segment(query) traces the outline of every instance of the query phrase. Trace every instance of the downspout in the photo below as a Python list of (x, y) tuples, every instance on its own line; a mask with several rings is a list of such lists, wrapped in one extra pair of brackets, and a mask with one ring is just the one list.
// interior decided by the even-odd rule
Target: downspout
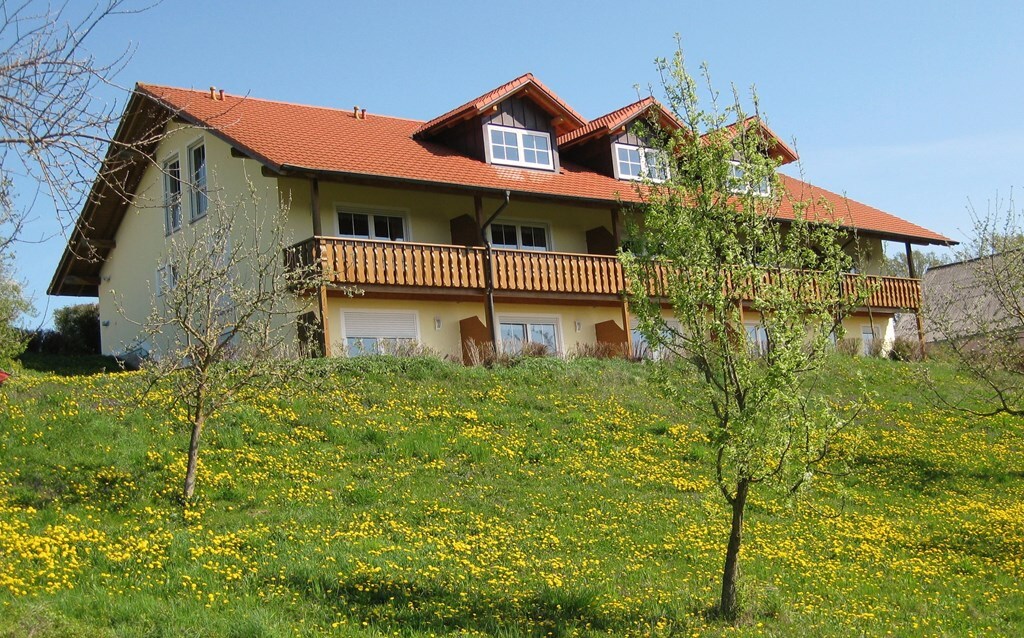
[(484, 254), (485, 258), (484, 271), (485, 278), (486, 310), (487, 320), (491, 333), (493, 347), (496, 355), (498, 350), (498, 328), (495, 321), (494, 304), (494, 286), (493, 261), (492, 246), (488, 236), (487, 229), (505, 209), (510, 201), (510, 191), (506, 190), (504, 202), (495, 211), (480, 227), (480, 235), (485, 249)]

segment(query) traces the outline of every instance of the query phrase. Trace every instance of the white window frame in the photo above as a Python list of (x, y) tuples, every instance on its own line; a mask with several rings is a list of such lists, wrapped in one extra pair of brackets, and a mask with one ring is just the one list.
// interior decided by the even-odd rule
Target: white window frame
[(555, 334), (555, 350), (550, 354), (562, 354), (564, 349), (564, 342), (561, 319), (561, 315), (536, 315), (510, 313), (498, 315), (496, 320), (498, 325), (498, 336), (500, 349), (504, 352), (505, 348), (504, 340), (501, 337), (501, 324), (517, 324), (526, 326), (527, 343), (533, 343), (529, 340), (530, 332), (530, 327), (534, 325), (553, 325)]
[[(730, 168), (730, 183), (728, 188), (729, 192), (736, 194), (745, 194), (752, 191), (751, 184), (746, 181), (744, 172), (741, 167), (741, 163), (736, 160), (729, 160)], [(771, 193), (771, 186), (769, 178), (767, 176), (751, 193), (757, 196), (768, 197)]]
[[(356, 309), (352, 310), (340, 310), (339, 315), (341, 330), (341, 342), (346, 353), (350, 356), (354, 354), (374, 354), (367, 352), (349, 352), (348, 338), (369, 339), (374, 339), (378, 341), (385, 339), (405, 340), (417, 343), (421, 343), (421, 329), (418, 311), (413, 311), (386, 309), (375, 310), (363, 309)], [(415, 337), (397, 337), (384, 334), (370, 335), (349, 335), (349, 328), (345, 319), (345, 313), (397, 315), (411, 316), (413, 322)]]
[(862, 324), (861, 329), (861, 344), (862, 356), (872, 356), (872, 351), (875, 341), (880, 338), (874, 327), (869, 324)]
[[(340, 202), (334, 205), (334, 229), (337, 237), (381, 241), (396, 241), (407, 242), (411, 241), (411, 226), (409, 218), (408, 209), (376, 207), (370, 207)], [(373, 219), (375, 215), (390, 217), (398, 217), (402, 219), (404, 238), (399, 240), (392, 240), (386, 237), (382, 238), (376, 236)], [(370, 218), (368, 224), (368, 237), (342, 234), (339, 216), (342, 213), (366, 215)]]
[[(531, 129), (522, 129), (492, 124), (487, 124), (485, 128), (485, 144), (486, 156), (489, 163), (494, 164), (554, 171), (555, 152), (550, 133)], [(528, 162), (524, 159), (516, 160), (498, 159), (494, 157), (492, 148), (491, 131), (498, 131), (515, 134), (517, 142), (517, 147), (520, 158), (524, 158), (524, 152), (523, 135), (535, 135), (547, 139), (549, 162), (546, 164)]]
[[(500, 220), (492, 223), (488, 230), (488, 239), (491, 243), (492, 247), (501, 250), (523, 250), (533, 252), (548, 252), (552, 251), (552, 235), (550, 225), (545, 222), (537, 222), (526, 220)], [(547, 239), (547, 246), (543, 248), (523, 246), (522, 237), (522, 226), (537, 228), (543, 228)], [(493, 239), (493, 225), (514, 226), (516, 230), (516, 246), (512, 246), (507, 244), (494, 244)]]
[[(183, 182), (181, 178), (181, 162), (178, 154), (174, 153), (166, 158), (161, 165), (162, 169), (164, 185), (165, 231), (165, 236), (169, 236), (182, 228), (183, 220)], [(178, 171), (177, 184), (178, 188), (177, 197), (177, 202), (172, 202), (171, 186), (174, 179), (170, 174), (170, 166), (173, 162), (178, 164)], [(177, 223), (175, 226), (172, 209), (177, 206)]]
[[(205, 140), (201, 139), (187, 147), (188, 161), (188, 185), (190, 193), (190, 223), (206, 217), (210, 207), (209, 194), (209, 177), (210, 173), (209, 158), (205, 144)], [(203, 172), (201, 185), (197, 183), (196, 174), (196, 168), (194, 162), (194, 152), (202, 147), (203, 150)], [(199, 209), (200, 201), (204, 202), (205, 206), (200, 213)]]
[(168, 292), (175, 289), (180, 276), (176, 267), (168, 261), (160, 264), (156, 269), (155, 277), (156, 285), (156, 293), (157, 297), (162, 297)]
[[(639, 319), (631, 314), (630, 319), (630, 331), (633, 347), (632, 355), (636, 358), (650, 358), (650, 360), (661, 360), (672, 353), (666, 346), (654, 347), (648, 342), (639, 329)], [(673, 331), (680, 335), (680, 340), (682, 337), (683, 330), (680, 320), (673, 318), (663, 318), (665, 325), (667, 331)]]
[[(622, 180), (640, 181), (646, 179), (656, 183), (662, 183), (671, 177), (671, 169), (666, 157), (665, 165), (666, 178), (656, 178), (650, 177), (650, 161), (648, 157), (648, 153), (658, 154), (662, 155), (666, 152), (648, 147), (616, 142), (613, 145), (613, 163), (615, 178)], [(618, 154), (620, 148), (628, 150), (637, 150), (640, 160), (640, 173), (636, 176), (623, 174), (620, 167), (620, 160)]]

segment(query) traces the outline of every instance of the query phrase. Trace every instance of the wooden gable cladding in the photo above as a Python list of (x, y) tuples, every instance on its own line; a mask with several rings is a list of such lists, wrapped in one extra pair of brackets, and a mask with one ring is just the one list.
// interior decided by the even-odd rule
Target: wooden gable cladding
[(529, 94), (523, 97), (513, 96), (495, 105), (481, 117), (482, 123), (499, 125), (514, 128), (540, 131), (548, 133), (555, 139), (555, 131), (551, 124), (552, 116), (529, 99)]
[(573, 146), (564, 151), (565, 159), (607, 176), (614, 177), (613, 154), (608, 137), (604, 136), (594, 138)]

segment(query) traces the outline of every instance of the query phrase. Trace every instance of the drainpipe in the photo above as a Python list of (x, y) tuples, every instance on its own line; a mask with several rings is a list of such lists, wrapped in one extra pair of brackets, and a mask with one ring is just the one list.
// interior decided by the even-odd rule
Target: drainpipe
[(510, 199), (510, 191), (506, 190), (504, 202), (495, 211), (480, 227), (480, 234), (485, 250), (485, 262), (484, 266), (486, 301), (486, 310), (488, 325), (491, 332), (493, 346), (497, 355), (498, 343), (498, 328), (495, 320), (494, 307), (494, 286), (493, 261), (492, 246), (488, 236), (487, 229), (504, 210), (508, 206)]

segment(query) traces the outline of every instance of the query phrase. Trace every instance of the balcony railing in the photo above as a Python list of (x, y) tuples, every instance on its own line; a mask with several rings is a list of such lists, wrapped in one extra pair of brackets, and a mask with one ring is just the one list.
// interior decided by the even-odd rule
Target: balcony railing
[[(485, 288), (486, 257), (484, 248), (434, 244), (317, 237), (296, 244), (286, 249), (286, 263), (292, 267), (312, 267), (318, 254), (327, 284), (337, 286), (390, 286), (479, 291)], [(493, 249), (493, 287), (498, 292), (555, 293), (595, 296), (618, 296), (625, 288), (625, 278), (619, 258), (611, 256), (516, 250)], [(851, 275), (844, 285), (851, 295), (857, 285), (865, 285), (871, 292), (866, 305), (877, 308), (916, 309), (920, 307), (920, 281), (916, 279)], [(652, 278), (651, 289), (655, 293), (661, 274)]]

